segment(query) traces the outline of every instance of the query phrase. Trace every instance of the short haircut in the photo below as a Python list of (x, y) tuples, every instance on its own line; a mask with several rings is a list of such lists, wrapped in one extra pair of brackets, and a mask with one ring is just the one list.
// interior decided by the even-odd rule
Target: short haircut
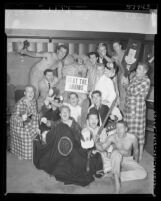
[(29, 85), (26, 85), (24, 90), (28, 89), (26, 88), (32, 88), (35, 92), (35, 87), (33, 85), (27, 84)]
[(59, 109), (59, 110), (61, 113), (64, 108), (68, 109), (69, 113), (71, 112), (70, 108), (66, 105), (62, 105)]
[(102, 95), (101, 91), (97, 90), (94, 90), (91, 95), (93, 97), (94, 94), (99, 94), (99, 96), (103, 96)]
[(49, 69), (47, 69), (44, 71), (44, 75), (45, 75), (49, 72), (53, 73), (53, 70)]
[(98, 112), (95, 108), (91, 108), (88, 114), (87, 115), (86, 119), (88, 120), (91, 115), (96, 115), (99, 121), (99, 116)]
[(125, 41), (123, 42), (119, 40), (115, 40), (112, 42), (112, 46), (114, 43), (118, 43), (120, 45), (122, 50), (125, 50), (127, 45), (127, 41), (125, 44)]
[(94, 52), (90, 52), (86, 55), (90, 58), (91, 55), (95, 55), (96, 58), (99, 57), (98, 53)]
[(66, 50), (66, 54), (63, 59), (67, 57), (65, 56), (67, 56), (69, 52), (69, 48), (66, 46), (62, 44), (63, 45), (58, 45), (56, 49), (56, 52), (60, 50), (62, 48)]
[(146, 71), (146, 74), (149, 70), (149, 64), (146, 62), (140, 62), (137, 64), (143, 66)]
[(104, 46), (106, 49), (107, 51), (107, 45), (106, 44), (101, 42), (101, 43), (98, 44), (97, 49), (98, 51), (99, 47)]
[(122, 46), (122, 44), (120, 40), (114, 40), (112, 43), (112, 44), (117, 43)]
[(69, 98), (72, 96), (70, 95), (75, 95), (78, 99), (78, 94), (75, 92), (71, 92), (68, 97)]
[(127, 123), (122, 119), (118, 121), (117, 120), (116, 125), (118, 124), (122, 124), (126, 127), (127, 127)]

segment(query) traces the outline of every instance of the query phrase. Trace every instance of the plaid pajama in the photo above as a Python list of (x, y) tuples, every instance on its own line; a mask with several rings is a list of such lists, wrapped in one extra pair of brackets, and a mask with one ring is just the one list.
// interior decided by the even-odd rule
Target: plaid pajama
[(141, 79), (139, 79), (136, 77), (133, 78), (130, 83), (127, 89), (127, 93), (125, 101), (125, 109), (124, 113), (125, 115), (124, 119), (129, 129), (129, 133), (136, 135), (138, 139), (139, 144), (144, 144), (145, 142), (145, 136), (146, 116), (146, 105), (145, 100), (150, 88), (150, 79), (146, 76)]
[[(38, 123), (38, 116), (36, 108), (36, 100), (32, 101), (31, 106), (28, 108), (24, 101), (24, 98), (23, 98), (19, 101), (18, 101), (13, 112), (11, 116), (10, 123), (10, 131), (11, 143), (10, 141), (11, 153), (12, 153), (23, 158), (24, 159), (32, 159), (32, 153), (33, 143), (33, 139), (36, 134), (36, 130), (39, 128)], [(30, 121), (24, 125), (21, 117), (22, 113), (27, 110), (28, 109), (29, 113), (32, 113), (32, 117)]]

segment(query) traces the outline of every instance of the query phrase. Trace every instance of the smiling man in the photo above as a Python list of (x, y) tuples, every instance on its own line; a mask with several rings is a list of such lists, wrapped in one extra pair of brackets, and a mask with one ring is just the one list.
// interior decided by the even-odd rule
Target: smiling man
[[(98, 142), (96, 144), (96, 148), (100, 151), (104, 151), (108, 149), (110, 145), (113, 145), (113, 151), (111, 155), (111, 160), (112, 172), (114, 176), (115, 179), (116, 193), (119, 193), (120, 191), (121, 182), (133, 180), (144, 179), (147, 175), (147, 173), (141, 165), (137, 163), (138, 159), (138, 141), (135, 135), (130, 134), (127, 132), (127, 128), (123, 120), (117, 122), (116, 127), (116, 134), (111, 135), (107, 137), (106, 141), (104, 143)], [(133, 156), (131, 153), (133, 149)]]

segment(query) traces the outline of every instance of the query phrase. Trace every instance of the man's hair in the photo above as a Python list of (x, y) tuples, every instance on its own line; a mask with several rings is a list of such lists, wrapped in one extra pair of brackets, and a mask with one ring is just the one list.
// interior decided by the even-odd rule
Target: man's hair
[(116, 124), (122, 124), (126, 127), (127, 127), (127, 123), (122, 119), (118, 121), (117, 120)]
[(144, 66), (142, 67), (146, 70), (146, 74), (149, 70), (149, 64), (146, 62), (139, 62), (138, 65)]
[(66, 46), (62, 44), (63, 45), (58, 45), (56, 49), (56, 52), (60, 50), (62, 48), (66, 50), (66, 54), (63, 59), (65, 59), (69, 52), (69, 48)]
[(95, 55), (96, 58), (99, 57), (98, 53), (94, 52), (90, 52), (86, 55), (90, 58), (91, 55)]
[(102, 95), (101, 91), (97, 90), (94, 90), (91, 95), (93, 97), (94, 94), (99, 94), (100, 98)]
[(107, 45), (106, 44), (101, 42), (101, 43), (98, 44), (97, 49), (98, 50), (100, 46), (104, 46), (106, 49), (107, 51)]
[(78, 98), (79, 98), (77, 93), (75, 92), (71, 92), (68, 97), (69, 98), (72, 96), (70, 95), (74, 95)]
[(112, 46), (114, 43), (118, 43), (121, 47), (121, 49), (125, 49), (124, 45), (126, 44), (123, 44), (123, 42), (119, 40), (115, 40), (112, 42)]
[(66, 105), (62, 105), (59, 109), (60, 113), (64, 108), (68, 109), (69, 112), (71, 112), (70, 108)]
[(99, 116), (98, 112), (95, 108), (91, 108), (88, 114), (87, 115), (86, 119), (88, 120), (91, 115), (96, 115), (99, 121)]
[(53, 73), (53, 70), (49, 69), (47, 69), (44, 71), (44, 75), (45, 75), (49, 72)]
[(122, 46), (122, 44), (120, 40), (114, 40), (112, 43), (112, 44), (117, 43)]
[(36, 93), (36, 89), (33, 85), (29, 84), (25, 86), (24, 92), (25, 92), (27, 88), (32, 88), (34, 92), (34, 95)]

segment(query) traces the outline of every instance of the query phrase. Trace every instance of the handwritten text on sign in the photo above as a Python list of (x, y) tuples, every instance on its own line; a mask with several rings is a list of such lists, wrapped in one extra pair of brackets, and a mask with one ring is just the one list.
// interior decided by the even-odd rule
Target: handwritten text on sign
[(84, 78), (71, 76), (66, 76), (66, 78), (65, 91), (71, 91), (76, 92), (87, 93), (88, 89), (88, 78)]

